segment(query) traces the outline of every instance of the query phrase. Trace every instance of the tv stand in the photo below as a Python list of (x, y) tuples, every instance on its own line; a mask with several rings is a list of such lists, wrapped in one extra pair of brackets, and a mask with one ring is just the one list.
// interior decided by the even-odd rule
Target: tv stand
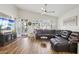
[(3, 46), (8, 44), (16, 40), (16, 33), (8, 32), (6, 33), (2, 34), (4, 33), (0, 33), (0, 46)]

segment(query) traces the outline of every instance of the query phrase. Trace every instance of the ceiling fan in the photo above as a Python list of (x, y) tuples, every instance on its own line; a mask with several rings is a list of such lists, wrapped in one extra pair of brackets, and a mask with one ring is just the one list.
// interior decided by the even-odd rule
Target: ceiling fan
[(41, 14), (53, 13), (55, 13), (55, 11), (51, 11), (47, 10), (48, 5), (46, 4), (43, 5), (45, 6), (41, 8), (42, 12)]

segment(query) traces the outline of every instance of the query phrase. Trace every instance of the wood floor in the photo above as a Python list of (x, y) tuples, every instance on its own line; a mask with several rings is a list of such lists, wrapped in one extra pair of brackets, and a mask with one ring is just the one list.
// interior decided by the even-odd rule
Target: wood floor
[[(3, 47), (0, 47), (0, 54), (70, 54), (72, 53), (64, 52), (55, 52), (55, 51), (51, 49), (50, 44), (50, 42), (46, 41), (42, 41), (30, 39), (27, 37), (25, 38), (17, 38), (17, 40)], [(42, 46), (42, 43), (46, 44), (44, 45), (46, 46)]]

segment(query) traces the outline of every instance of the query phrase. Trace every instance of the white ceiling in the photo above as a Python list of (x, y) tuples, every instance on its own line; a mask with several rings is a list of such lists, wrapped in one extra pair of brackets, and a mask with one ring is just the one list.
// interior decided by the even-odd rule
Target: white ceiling
[[(77, 7), (78, 6), (79, 6), (78, 4), (48, 4), (47, 10), (50, 11), (55, 11), (55, 13), (51, 13), (46, 15), (57, 16), (58, 17), (71, 10), (72, 9)], [(19, 8), (26, 10), (27, 10), (38, 13), (42, 13), (41, 8), (44, 7), (44, 4), (17, 4), (16, 6)]]

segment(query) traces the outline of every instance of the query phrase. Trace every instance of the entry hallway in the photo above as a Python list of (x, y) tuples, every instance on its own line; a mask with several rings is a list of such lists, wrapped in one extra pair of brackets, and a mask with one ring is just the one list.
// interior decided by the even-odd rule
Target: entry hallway
[[(51, 49), (51, 46), (49, 41), (45, 41), (45, 40), (44, 41), (40, 41), (40, 40), (29, 39), (28, 37), (25, 37), (25, 38), (17, 38), (17, 40), (12, 43), (9, 44), (3, 47), (0, 47), (0, 52), (1, 54), (60, 54), (61, 53), (61, 54), (64, 54), (65, 53), (65, 54), (67, 53), (67, 54), (69, 54), (68, 52), (55, 52), (54, 50)], [(72, 54), (70, 53), (70, 54)]]

